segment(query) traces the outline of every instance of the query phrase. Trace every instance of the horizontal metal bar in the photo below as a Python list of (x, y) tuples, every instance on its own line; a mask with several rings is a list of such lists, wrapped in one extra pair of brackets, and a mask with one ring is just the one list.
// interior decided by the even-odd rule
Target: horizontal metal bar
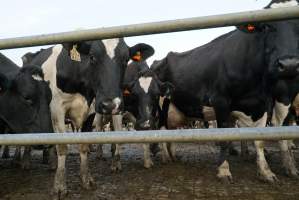
[(175, 130), (163, 130), (141, 131), (130, 131), (100, 132), (78, 133), (63, 133), (33, 134), (10, 134), (0, 135), (0, 145), (29, 145), (52, 144), (95, 144), (100, 143), (104, 144), (117, 143), (143, 143), (166, 142), (195, 142), (218, 141), (230, 141), (253, 140), (271, 140), (294, 139), (299, 139), (299, 126), (291, 126), (289, 127), (283, 127), (251, 128), (239, 128), (217, 129), (197, 129)]
[(291, 19), (299, 18), (299, 9), (298, 5), (293, 7), (283, 8), (268, 9), (235, 13), (210, 16), (181, 19), (157, 22), (138, 24), (92, 29), (67, 32), (32, 36), (3, 39), (0, 40), (0, 49), (5, 49), (36, 46), (55, 44), (74, 41), (81, 41), (114, 38), (144, 35), (192, 30), (196, 29), (200, 29), (239, 25), (245, 23), (252, 22), (271, 21)]

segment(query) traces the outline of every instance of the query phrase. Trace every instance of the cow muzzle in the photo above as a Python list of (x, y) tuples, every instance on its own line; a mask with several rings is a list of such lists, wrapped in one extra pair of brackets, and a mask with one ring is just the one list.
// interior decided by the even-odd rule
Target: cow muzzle
[(101, 110), (100, 108), (101, 111), (102, 109), (103, 114), (118, 114), (120, 111), (121, 99), (118, 97), (111, 100), (106, 100), (101, 102), (100, 105)]
[(299, 57), (291, 57), (289, 58), (280, 59), (277, 61), (278, 67), (278, 72), (287, 75), (294, 75), (299, 74)]
[(138, 123), (138, 125), (137, 129), (140, 130), (147, 130), (151, 129), (151, 124), (150, 120), (145, 120), (147, 121), (144, 121), (140, 123)]

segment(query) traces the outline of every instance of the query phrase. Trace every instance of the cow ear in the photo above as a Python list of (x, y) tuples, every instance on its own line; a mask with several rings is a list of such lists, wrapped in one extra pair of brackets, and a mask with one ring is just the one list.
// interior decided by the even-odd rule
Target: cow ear
[(243, 32), (248, 33), (253, 33), (262, 32), (264, 30), (264, 26), (263, 24), (255, 23), (250, 23), (246, 24), (237, 26), (237, 29)]
[(70, 56), (72, 60), (77, 61), (81, 61), (81, 55), (88, 55), (90, 53), (91, 45), (89, 42), (72, 42), (70, 43), (64, 43), (63, 46), (66, 49)]
[(155, 52), (153, 47), (147, 44), (143, 43), (140, 43), (130, 48), (129, 53), (131, 59), (135, 61), (140, 61), (145, 60), (153, 55)]
[(172, 84), (169, 82), (163, 82), (165, 83), (161, 83), (160, 86), (161, 96), (163, 97), (170, 98), (174, 90), (174, 88), (173, 84)]
[(6, 91), (9, 87), (9, 81), (8, 79), (4, 74), (0, 73), (0, 94)]

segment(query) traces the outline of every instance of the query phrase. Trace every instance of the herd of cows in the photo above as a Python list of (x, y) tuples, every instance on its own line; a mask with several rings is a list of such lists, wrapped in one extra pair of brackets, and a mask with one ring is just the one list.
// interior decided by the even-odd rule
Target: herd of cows
[[(299, 116), (299, 19), (273, 22), (245, 24), (228, 33), (221, 36), (207, 44), (183, 53), (170, 52), (164, 59), (155, 62), (149, 67), (146, 60), (154, 54), (154, 48), (147, 44), (141, 43), (130, 48), (122, 38), (97, 41), (74, 42), (61, 44), (35, 53), (28, 53), (23, 56), (23, 66), (19, 67), (0, 53), (0, 133), (37, 133), (66, 132), (66, 119), (70, 120), (76, 131), (91, 131), (94, 125), (97, 131), (102, 131), (107, 121), (111, 121), (115, 130), (122, 130), (123, 120), (133, 122), (135, 130), (162, 129), (160, 128), (174, 129), (184, 126), (183, 119), (200, 119), (205, 122), (216, 120), (218, 128), (239, 127), (251, 127), (280, 126)], [(67, 152), (67, 145), (57, 145), (52, 165), (56, 168), (53, 191), (57, 198), (63, 197), (67, 191), (65, 176), (65, 164)], [(262, 179), (274, 183), (277, 179), (266, 161), (263, 141), (255, 141), (258, 171)], [(282, 158), (282, 164), (287, 175), (295, 177), (299, 175), (289, 141), (279, 141)], [(217, 169), (217, 177), (228, 181), (232, 180), (228, 159), (231, 142), (220, 142), (219, 165)], [(80, 171), (82, 186), (87, 189), (92, 188), (94, 181), (88, 169), (89, 145), (79, 145), (80, 159)], [(144, 144), (144, 166), (148, 168), (152, 167), (151, 152), (157, 152), (157, 144)], [(112, 145), (112, 171), (121, 170), (119, 145)], [(296, 0), (273, 0), (265, 9), (295, 5), (299, 5)], [(175, 158), (171, 144), (163, 144), (161, 148), (165, 155)], [(213, 108), (212, 117), (207, 115), (207, 108)], [(101, 153), (100, 145), (97, 153)]]

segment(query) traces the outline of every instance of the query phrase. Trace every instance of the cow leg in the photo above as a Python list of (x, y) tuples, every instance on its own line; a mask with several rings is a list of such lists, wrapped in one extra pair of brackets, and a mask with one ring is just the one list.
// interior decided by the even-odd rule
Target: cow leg
[[(228, 142), (220, 142), (220, 153), (218, 161), (217, 176), (218, 178), (224, 182), (232, 182), (232, 174), (231, 174), (228, 160), (229, 156), (229, 152), (228, 151), (231, 144)], [(212, 104), (214, 105), (215, 115), (216, 113), (217, 124), (219, 128), (228, 128), (230, 124), (227, 120), (230, 118), (230, 113), (228, 100), (224, 97), (216, 95), (214, 100), (212, 100)]]
[(114, 172), (121, 171), (122, 167), (121, 168), (120, 155), (120, 146), (117, 144), (112, 144), (111, 147), (112, 158), (111, 171)]
[(43, 159), (42, 163), (44, 164), (48, 164), (49, 162), (49, 148), (44, 148), (43, 151)]
[[(113, 172), (120, 171), (121, 171), (120, 153), (120, 146), (119, 144), (115, 144), (115, 148), (112, 148), (112, 162), (111, 169)], [(122, 131), (122, 115), (113, 115), (112, 118), (113, 125), (114, 129), (114, 131)], [(114, 146), (113, 144), (112, 146)]]
[(150, 144), (150, 150), (153, 156), (154, 158), (158, 152), (160, 152), (159, 144), (157, 143), (154, 143)]
[(9, 150), (9, 146), (5, 145), (3, 149), (2, 157), (3, 159), (7, 159), (10, 158)]
[(261, 179), (271, 183), (278, 181), (277, 177), (276, 176), (271, 170), (266, 160), (264, 152), (264, 142), (262, 141), (255, 141), (254, 143), (256, 148), (257, 154), (257, 160), (258, 172), (259, 176)]
[[(103, 116), (99, 114), (96, 114), (95, 118), (96, 130), (98, 132), (102, 132), (103, 130)], [(97, 144), (96, 154), (96, 158), (99, 159), (103, 159), (103, 155), (102, 144)]]
[(67, 190), (65, 174), (65, 164), (67, 152), (67, 145), (58, 145), (56, 146), (57, 150), (57, 154), (58, 158), (57, 168), (54, 180), (54, 184), (53, 191), (54, 199), (56, 200), (64, 199), (67, 194)]
[(54, 146), (49, 147), (49, 166), (50, 170), (54, 170), (57, 169), (57, 164), (58, 166), (57, 161), (58, 161), (57, 154), (58, 156), (57, 152), (57, 148), (53, 145)]
[[(297, 170), (295, 161), (294, 156), (291, 149), (289, 148), (287, 139), (279, 142), (279, 145), (281, 152), (283, 166), (285, 169), (287, 175), (294, 177), (298, 177), (298, 170)], [(271, 122), (274, 126), (281, 126), (283, 123), (289, 112), (289, 109), (290, 105), (285, 105), (276, 101), (275, 104), (272, 117)]]
[(17, 165), (19, 165), (21, 161), (21, 146), (16, 146), (16, 148), (13, 159), (13, 163)]
[(294, 157), (294, 156), (291, 149), (290, 150), (288, 143), (290, 142), (287, 140), (281, 140), (283, 141), (279, 141), (279, 145), (281, 152), (283, 166), (287, 175), (293, 177), (298, 178), (299, 173), (296, 167), (296, 163)]
[(91, 189), (94, 185), (94, 181), (91, 175), (90, 174), (88, 164), (88, 157), (89, 145), (84, 144), (80, 144), (79, 147), (81, 161), (80, 168), (80, 174), (83, 188), (87, 189)]
[(228, 159), (228, 155), (229, 155), (228, 151), (230, 144), (229, 142), (221, 142), (220, 145), (220, 155), (218, 163), (219, 163), (219, 166), (217, 170), (218, 170), (217, 177), (221, 180), (225, 182), (232, 182), (232, 173), (231, 175)]
[(27, 170), (31, 169), (30, 168), (31, 162), (31, 146), (25, 146), (24, 151), (22, 162), (22, 169)]
[(168, 150), (170, 154), (172, 161), (176, 162), (177, 161), (176, 154), (176, 143), (168, 143)]
[[(53, 192), (53, 196), (55, 200), (59, 200), (64, 198), (67, 194), (67, 189), (65, 173), (66, 168), (65, 167), (65, 163), (68, 149), (68, 145), (56, 145), (57, 157), (57, 166), (56, 173), (54, 179)], [(54, 131), (56, 134), (60, 133), (64, 133), (66, 132), (65, 121), (65, 113), (62, 109), (61, 111), (62, 106), (57, 106), (56, 104), (60, 105), (62, 103), (53, 101), (50, 104), (51, 108), (52, 120)]]
[(154, 165), (151, 159), (150, 154), (150, 144), (143, 144), (144, 154), (144, 167), (148, 169), (150, 168)]
[(249, 159), (249, 155), (248, 142), (246, 141), (241, 141), (241, 157), (246, 161), (250, 160)]
[(167, 143), (161, 143), (160, 146), (161, 144), (162, 154), (162, 163), (167, 163), (172, 161), (171, 158), (170, 154), (167, 147)]

